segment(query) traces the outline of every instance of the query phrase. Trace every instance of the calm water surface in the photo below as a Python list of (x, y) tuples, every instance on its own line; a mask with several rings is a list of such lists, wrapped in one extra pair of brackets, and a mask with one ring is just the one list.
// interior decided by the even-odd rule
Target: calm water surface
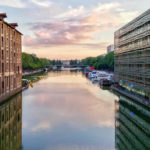
[(97, 85), (94, 85), (88, 80), (80, 73), (60, 72), (51, 72), (43, 79), (34, 85), (34, 88), (31, 88), (23, 92), (23, 132), (22, 136), (23, 148), (25, 150), (114, 150), (115, 144), (115, 130), (114, 126), (115, 114), (115, 102), (114, 102), (117, 97), (113, 94), (105, 90), (100, 89)]
[(0, 150), (150, 150), (150, 109), (130, 99), (120, 96), (119, 98), (107, 90), (103, 90), (95, 84), (93, 84), (80, 73), (62, 72), (50, 72), (41, 80), (35, 83), (33, 88), (28, 89), (22, 93), (20, 93), (9, 100), (0, 104)]

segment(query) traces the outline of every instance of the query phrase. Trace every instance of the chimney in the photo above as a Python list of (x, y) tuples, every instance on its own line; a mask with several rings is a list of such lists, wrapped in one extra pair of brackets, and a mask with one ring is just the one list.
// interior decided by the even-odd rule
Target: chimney
[(7, 17), (6, 13), (0, 13), (0, 20), (4, 20), (4, 18), (8, 18)]
[(18, 24), (16, 23), (10, 23), (8, 24), (14, 28), (18, 27)]

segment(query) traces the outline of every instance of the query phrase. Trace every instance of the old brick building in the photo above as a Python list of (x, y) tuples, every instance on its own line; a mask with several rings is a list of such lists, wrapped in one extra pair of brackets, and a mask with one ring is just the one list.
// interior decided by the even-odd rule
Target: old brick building
[(21, 90), (21, 86), (22, 70), (21, 51), (22, 47), (21, 38), (22, 34), (16, 29), (17, 25), (17, 23), (7, 23), (7, 22), (3, 20), (7, 17), (5, 13), (0, 13), (0, 101), (5, 99)]

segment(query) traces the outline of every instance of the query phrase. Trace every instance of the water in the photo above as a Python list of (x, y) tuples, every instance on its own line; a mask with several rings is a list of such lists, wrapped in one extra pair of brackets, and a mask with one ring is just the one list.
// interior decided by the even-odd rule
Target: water
[(119, 102), (117, 96), (107, 90), (103, 90), (95, 84), (93, 84), (80, 73), (70, 72), (50, 72), (41, 80), (35, 83), (33, 88), (31, 88), (17, 95), (8, 101), (0, 105), (0, 115), (1, 119), (0, 126), (0, 150), (74, 150), (115, 150), (115, 147), (120, 150), (128, 149), (133, 150), (137, 149), (148, 150), (150, 149), (149, 144), (149, 130), (150, 120), (149, 109), (123, 97), (121, 97)]
[(120, 96), (120, 98), (119, 102), (116, 102), (116, 127), (115, 132), (116, 130), (115, 139), (116, 137), (115, 143), (117, 150), (127, 150), (125, 149), (134, 150), (150, 150), (150, 110), (149, 108), (134, 101), (125, 97)]

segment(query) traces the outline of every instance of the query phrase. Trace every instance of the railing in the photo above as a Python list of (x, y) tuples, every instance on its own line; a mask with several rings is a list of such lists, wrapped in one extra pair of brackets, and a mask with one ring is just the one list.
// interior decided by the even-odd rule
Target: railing
[(150, 47), (150, 43), (146, 43), (148, 44), (136, 45), (132, 48), (128, 47), (118, 48), (120, 49), (116, 51), (116, 55), (118, 53), (127, 52), (139, 49), (149, 48)]
[(141, 39), (150, 35), (150, 29), (148, 29), (148, 30), (136, 35), (123, 40), (119, 40), (118, 43), (117, 47), (118, 46), (119, 46), (129, 43), (133, 42), (139, 39)]
[(140, 26), (142, 26), (146, 23), (149, 22), (150, 18), (150, 10), (146, 11), (146, 12), (135, 19), (119, 30), (117, 32), (118, 34), (119, 32), (118, 37), (120, 37), (128, 33), (129, 32), (134, 30)]

